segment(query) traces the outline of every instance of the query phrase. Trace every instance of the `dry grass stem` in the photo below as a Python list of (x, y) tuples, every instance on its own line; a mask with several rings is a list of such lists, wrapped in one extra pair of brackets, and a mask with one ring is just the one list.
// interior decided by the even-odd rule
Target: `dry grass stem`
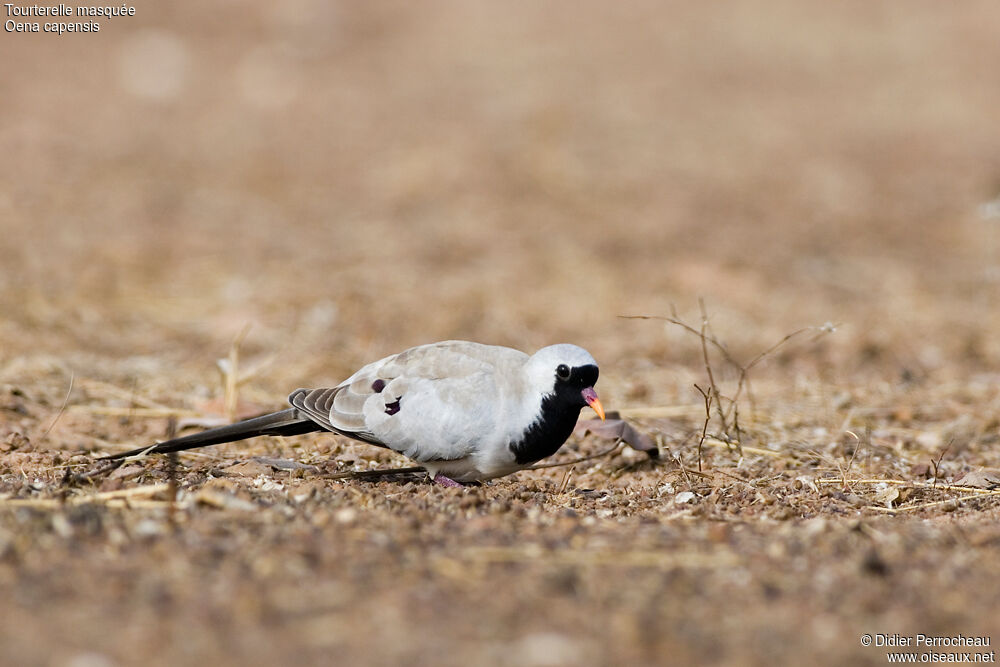
[(498, 563), (539, 562), (569, 565), (631, 567), (662, 569), (705, 569), (728, 568), (738, 565), (741, 559), (727, 549), (706, 553), (700, 552), (632, 550), (601, 550), (549, 549), (532, 544), (515, 547), (469, 547), (460, 552), (463, 559), (474, 562)]
[[(979, 489), (975, 487), (940, 484), (894, 479), (872, 478), (868, 479), (850, 479), (845, 481), (850, 485), (862, 484), (866, 485), (887, 484), (917, 489), (955, 491), (977, 493), (981, 495), (996, 495), (996, 491), (988, 489)], [(844, 484), (845, 480), (833, 478), (821, 478), (813, 480), (816, 484), (822, 485), (835, 484)]]
[[(753, 454), (765, 456), (773, 458), (788, 458), (786, 454), (766, 449), (744, 445), (741, 448), (744, 454)], [(723, 448), (730, 450), (734, 449), (734, 444), (708, 436), (705, 439), (703, 444), (712, 447)]]
[[(88, 394), (105, 394), (120, 400), (128, 401), (130, 405), (137, 405), (149, 410), (170, 411), (169, 407), (129, 390), (124, 389), (108, 382), (86, 377), (81, 377), (77, 381), (89, 390)], [(72, 406), (72, 408), (83, 408), (89, 406)]]
[(81, 413), (110, 416), (118, 416), (155, 419), (162, 418), (168, 418), (173, 416), (190, 417), (202, 416), (203, 412), (187, 409), (161, 407), (139, 408), (132, 408), (109, 406), (74, 405), (69, 407), (68, 412)]
[(617, 408), (616, 410), (622, 417), (639, 419), (646, 418), (652, 419), (669, 418), (676, 418), (696, 416), (702, 414), (704, 409), (703, 404), (698, 404), (667, 406), (633, 407)]
[(956, 508), (963, 502), (969, 500), (978, 499), (990, 496), (1000, 496), (1000, 490), (995, 491), (988, 491), (984, 493), (976, 493), (963, 496), (928, 502), (915, 505), (910, 505), (894, 508), (884, 507), (877, 505), (870, 506), (870, 509), (890, 514), (894, 514), (947, 506)]
[(239, 366), (240, 348), (250, 330), (251, 326), (248, 322), (232, 342), (229, 349), (228, 357), (225, 363), (219, 363), (219, 368), (223, 376), (224, 388), (224, 404), (225, 414), (228, 422), (232, 423), (236, 421), (238, 407), (239, 373)]
[(594, 454), (578, 458), (568, 461), (558, 462), (543, 464), (536, 464), (524, 470), (534, 470), (568, 466), (572, 466), (580, 463), (596, 459), (609, 456), (619, 449), (624, 442), (619, 437), (613, 446)]
[[(684, 322), (677, 313), (676, 307), (671, 305), (671, 316), (618, 316), (624, 319), (637, 319), (656, 320), (668, 322), (697, 337), (700, 341), (702, 362), (708, 381), (708, 389), (703, 389), (696, 384), (696, 389), (702, 396), (710, 410), (714, 408), (721, 431), (742, 456), (743, 429), (739, 422), (739, 402), (745, 392), (751, 408), (751, 420), (756, 420), (756, 404), (751, 387), (750, 374), (751, 370), (790, 341), (808, 331), (816, 331), (823, 335), (835, 330), (833, 326), (828, 324), (820, 327), (803, 327), (788, 334), (756, 355), (748, 363), (741, 363), (735, 359), (725, 343), (718, 338), (712, 329), (708, 312), (703, 299), (698, 299), (701, 322), (698, 328)], [(726, 363), (736, 370), (738, 375), (735, 391), (731, 397), (723, 395), (719, 389), (709, 352), (710, 348), (718, 352)], [(707, 423), (702, 427), (703, 433), (707, 433)], [(699, 441), (699, 459), (701, 441)]]
[(41, 435), (40, 439), (45, 439), (52, 430), (66, 409), (74, 386), (75, 375), (71, 374), (68, 388), (62, 403), (56, 415)]
[(126, 500), (130, 501), (137, 498), (143, 498), (168, 491), (171, 485), (165, 483), (157, 483), (155, 484), (104, 492), (74, 495), (70, 495), (63, 498), (28, 498), (6, 497), (0, 498), (0, 505), (51, 508), (59, 507), (66, 504), (74, 505), (78, 504), (99, 503), (115, 500)]

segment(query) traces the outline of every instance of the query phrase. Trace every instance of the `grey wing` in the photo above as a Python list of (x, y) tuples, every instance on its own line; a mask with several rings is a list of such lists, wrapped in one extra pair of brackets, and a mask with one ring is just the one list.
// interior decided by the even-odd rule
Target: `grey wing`
[(496, 429), (494, 412), (487, 408), (485, 398), (495, 395), (494, 374), (498, 364), (515, 366), (528, 356), (514, 350), (458, 341), (448, 341), (414, 348), (368, 364), (337, 387), (325, 389), (297, 390), (288, 398), (291, 404), (317, 423), (331, 431), (397, 451), (418, 462), (461, 459), (475, 451), (479, 439)]
[[(351, 387), (347, 384), (332, 388), (298, 389), (288, 396), (288, 402), (310, 419), (329, 431), (337, 433), (375, 445), (386, 447), (388, 446), (365, 428), (363, 414), (359, 411), (364, 402), (363, 398), (354, 415), (344, 413), (338, 410), (339, 416), (343, 418), (338, 420), (339, 427), (331, 423), (331, 417), (338, 402), (337, 397)], [(357, 399), (345, 401), (343, 396), (339, 402), (343, 404), (357, 403)]]

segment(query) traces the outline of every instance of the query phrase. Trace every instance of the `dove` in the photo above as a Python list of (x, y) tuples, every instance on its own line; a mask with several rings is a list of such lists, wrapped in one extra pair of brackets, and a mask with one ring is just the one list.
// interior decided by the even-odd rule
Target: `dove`
[(447, 486), (494, 479), (523, 469), (556, 453), (572, 433), (582, 408), (590, 406), (603, 421), (606, 414), (595, 390), (600, 368), (589, 352), (573, 344), (558, 344), (544, 347), (530, 355), (515, 349), (464, 341), (446, 341), (416, 346), (366, 365), (335, 387), (294, 390), (287, 399), (291, 408), (106, 457), (113, 460), (148, 453), (174, 452), (262, 436), (288, 436), (327, 431), (398, 452), (423, 467), (434, 482)]

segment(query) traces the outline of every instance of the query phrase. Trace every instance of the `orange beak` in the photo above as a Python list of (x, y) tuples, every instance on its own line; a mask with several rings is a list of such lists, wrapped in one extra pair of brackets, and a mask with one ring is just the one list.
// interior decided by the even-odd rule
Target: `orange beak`
[(601, 403), (595, 391), (591, 386), (582, 391), (582, 396), (586, 402), (596, 413), (603, 422), (605, 419), (605, 412)]

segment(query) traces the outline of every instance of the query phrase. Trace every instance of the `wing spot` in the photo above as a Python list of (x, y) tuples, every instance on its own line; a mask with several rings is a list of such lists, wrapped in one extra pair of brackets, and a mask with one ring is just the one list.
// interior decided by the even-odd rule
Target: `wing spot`
[(401, 408), (400, 403), (402, 396), (396, 400), (390, 403), (386, 403), (385, 413), (389, 415), (394, 415), (399, 412)]
[(381, 393), (386, 385), (385, 381), (381, 379), (376, 379), (372, 384), (371, 389), (376, 393)]

